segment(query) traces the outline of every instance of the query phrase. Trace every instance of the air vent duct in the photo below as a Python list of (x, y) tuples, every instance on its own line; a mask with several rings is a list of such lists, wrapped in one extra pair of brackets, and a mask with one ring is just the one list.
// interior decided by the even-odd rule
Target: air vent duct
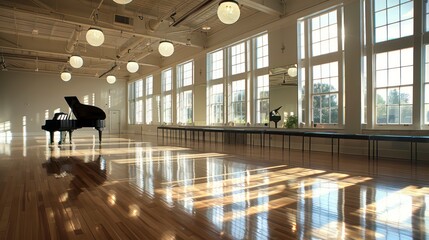
[(115, 14), (114, 17), (114, 23), (117, 24), (132, 26), (133, 24), (133, 18), (132, 18), (125, 16)]

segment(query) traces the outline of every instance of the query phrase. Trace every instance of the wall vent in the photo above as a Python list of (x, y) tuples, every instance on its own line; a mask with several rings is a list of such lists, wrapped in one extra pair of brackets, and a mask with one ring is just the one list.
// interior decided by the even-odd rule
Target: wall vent
[(115, 14), (114, 17), (114, 22), (115, 24), (119, 24), (131, 26), (133, 25), (133, 18), (132, 18), (125, 16)]

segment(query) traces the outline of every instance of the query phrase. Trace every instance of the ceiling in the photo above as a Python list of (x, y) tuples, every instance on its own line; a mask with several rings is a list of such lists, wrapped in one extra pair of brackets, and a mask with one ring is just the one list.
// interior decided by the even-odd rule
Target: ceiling
[[(126, 64), (130, 59), (138, 62), (141, 68), (159, 68), (165, 60), (157, 51), (158, 45), (161, 40), (169, 40), (173, 42), (176, 52), (205, 48), (208, 40), (225, 29), (233, 26), (220, 23), (216, 13), (220, 0), (133, 0), (130, 4), (120, 5), (110, 0), (0, 0), (0, 70), (5, 71), (27, 71), (59, 73), (65, 69), (71, 71), (72, 75), (104, 77), (111, 72), (119, 78), (128, 79), (132, 74), (126, 70)], [(284, 6), (285, 0), (239, 0), (241, 12), (240, 20), (235, 25), (244, 24), (244, 19), (248, 19), (260, 12), (275, 20), (284, 15)], [(105, 41), (100, 47), (93, 47), (86, 42), (85, 35), (89, 27), (97, 27), (102, 29), (105, 35)], [(78, 54), (84, 58), (84, 66), (78, 69), (74, 69), (68, 64), (69, 57), (73, 54)], [(203, 30), (206, 25), (211, 30)]]

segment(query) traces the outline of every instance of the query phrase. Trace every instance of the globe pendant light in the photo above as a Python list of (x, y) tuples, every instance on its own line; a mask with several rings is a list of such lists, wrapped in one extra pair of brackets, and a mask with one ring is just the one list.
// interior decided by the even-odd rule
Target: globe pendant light
[(61, 79), (66, 82), (70, 80), (71, 78), (71, 73), (66, 71), (63, 71), (61, 74)]
[(115, 3), (120, 4), (127, 4), (131, 2), (133, 0), (113, 0)]
[(116, 77), (112, 75), (108, 75), (106, 79), (109, 84), (114, 84), (116, 81)]
[(127, 64), (127, 69), (130, 73), (134, 73), (138, 71), (139, 70), (139, 66), (137, 62), (133, 61), (129, 61)]
[(232, 24), (236, 22), (239, 19), (240, 15), (240, 10), (239, 6), (237, 2), (233, 0), (222, 0), (218, 7), (217, 14), (220, 21), (226, 24)]
[(296, 67), (293, 67), (289, 68), (287, 72), (290, 77), (296, 77), (297, 75), (297, 69)]
[(89, 44), (96, 47), (102, 45), (104, 41), (104, 36), (103, 31), (97, 28), (94, 28), (90, 27), (86, 34), (86, 39)]
[(77, 55), (74, 55), (70, 57), (69, 61), (70, 65), (74, 68), (79, 68), (83, 66), (83, 61), (82, 57), (81, 57)]
[(172, 42), (168, 41), (161, 41), (158, 48), (159, 52), (162, 56), (167, 57), (171, 56), (174, 52), (174, 46)]

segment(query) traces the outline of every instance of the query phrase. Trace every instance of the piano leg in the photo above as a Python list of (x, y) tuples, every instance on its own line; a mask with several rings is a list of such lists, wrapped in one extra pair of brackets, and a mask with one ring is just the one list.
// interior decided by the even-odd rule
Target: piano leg
[(102, 130), (98, 128), (97, 129), (97, 130), (99, 134), (99, 143), (101, 143), (102, 139)]
[(67, 131), (69, 132), (69, 142), (71, 145), (72, 141), (72, 130)]
[(50, 133), (50, 143), (52, 146), (54, 139), (54, 131), (49, 131)]
[(60, 144), (65, 143), (65, 140), (67, 132), (65, 131), (60, 131), (60, 141), (57, 143)]

